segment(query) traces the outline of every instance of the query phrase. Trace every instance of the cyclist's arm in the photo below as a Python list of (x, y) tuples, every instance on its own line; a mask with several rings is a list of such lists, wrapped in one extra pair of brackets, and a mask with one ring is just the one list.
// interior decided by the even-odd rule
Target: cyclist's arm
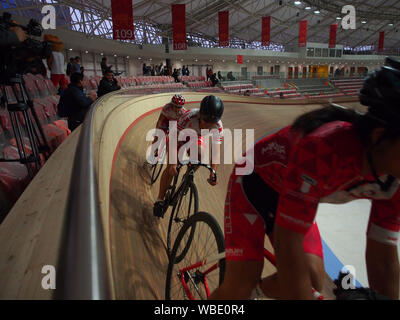
[(220, 152), (221, 144), (213, 144), (212, 147), (212, 156), (211, 167), (216, 171), (220, 163)]
[(157, 129), (160, 129), (161, 127), (161, 126), (166, 119), (166, 117), (161, 113), (158, 119), (156, 126)]
[(387, 244), (368, 238), (367, 241), (366, 258), (369, 286), (376, 291), (392, 299), (399, 300), (399, 275), (400, 271), (399, 267), (398, 252), (397, 246)]
[(304, 235), (276, 225), (274, 233), (274, 245), (277, 262), (278, 278), (282, 299), (313, 299), (311, 288), (312, 287), (309, 270), (307, 266), (306, 259), (303, 248), (303, 243)]
[(398, 244), (400, 225), (400, 187), (390, 199), (384, 200), (373, 200), (372, 203), (368, 228), (367, 235), (367, 242), (366, 259), (369, 282), (370, 287), (380, 293), (392, 299), (399, 299), (399, 275)]

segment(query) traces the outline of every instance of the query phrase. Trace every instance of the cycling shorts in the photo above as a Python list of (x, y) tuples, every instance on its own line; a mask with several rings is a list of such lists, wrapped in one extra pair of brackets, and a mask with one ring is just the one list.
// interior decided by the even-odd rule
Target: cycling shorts
[[(224, 222), (226, 255), (226, 259), (242, 261), (251, 260), (264, 261), (264, 239), (266, 234), (273, 245), (273, 233), (275, 222), (276, 211), (278, 206), (279, 194), (261, 179), (259, 175), (253, 172), (250, 176), (239, 176), (232, 174), (229, 181), (228, 190), (225, 203), (225, 215)], [(315, 222), (304, 237), (303, 248), (305, 253), (312, 254), (317, 256), (323, 259), (323, 252), (321, 239), (317, 224)]]

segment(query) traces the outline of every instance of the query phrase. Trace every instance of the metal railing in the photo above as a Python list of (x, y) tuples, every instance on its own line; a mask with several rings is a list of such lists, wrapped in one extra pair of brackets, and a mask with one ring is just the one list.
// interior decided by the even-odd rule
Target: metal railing
[(107, 265), (105, 241), (99, 205), (99, 200), (96, 174), (94, 164), (93, 139), (93, 118), (100, 101), (97, 101), (90, 110), (82, 126), (75, 156), (69, 191), (66, 218), (62, 238), (62, 242), (58, 261), (56, 299), (91, 300), (102, 300), (111, 298), (109, 278), (109, 272)]

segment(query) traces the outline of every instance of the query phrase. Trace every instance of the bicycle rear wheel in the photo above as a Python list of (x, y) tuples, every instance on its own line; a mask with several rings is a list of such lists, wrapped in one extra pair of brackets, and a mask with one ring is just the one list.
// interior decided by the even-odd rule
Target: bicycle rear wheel
[[(218, 267), (208, 273), (207, 270), (217, 263), (217, 261), (210, 261), (210, 258), (224, 253), (224, 235), (218, 223), (214, 217), (207, 213), (203, 212), (199, 212), (189, 218), (180, 230), (173, 247), (168, 266), (166, 279), (165, 298), (168, 300), (184, 300), (189, 298), (188, 293), (186, 292), (182, 283), (183, 278), (187, 284), (187, 287), (194, 299), (207, 299), (206, 283), (210, 293), (212, 292), (222, 283), (225, 269), (225, 258), (220, 259), (218, 262)], [(177, 253), (186, 250), (182, 248), (187, 248), (186, 253), (177, 263)], [(209, 264), (194, 265), (205, 260), (209, 260)], [(191, 266), (194, 266), (182, 274), (181, 270)], [(190, 246), (187, 246), (187, 241), (191, 236)]]
[(172, 209), (168, 226), (167, 237), (167, 252), (169, 256), (172, 249), (172, 246), (176, 238), (179, 231), (187, 219), (198, 211), (199, 200), (198, 197), (198, 192), (196, 186), (193, 182), (190, 182), (187, 188), (183, 188), (180, 193), (176, 202)]

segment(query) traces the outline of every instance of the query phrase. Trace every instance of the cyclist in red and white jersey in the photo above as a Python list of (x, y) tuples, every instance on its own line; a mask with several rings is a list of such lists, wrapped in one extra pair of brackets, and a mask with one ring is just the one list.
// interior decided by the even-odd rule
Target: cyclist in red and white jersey
[(178, 94), (175, 94), (172, 98), (170, 103), (166, 104), (162, 109), (161, 113), (158, 119), (156, 126), (157, 129), (161, 129), (165, 132), (167, 132), (169, 128), (169, 121), (176, 121), (184, 114), (188, 111), (184, 106), (185, 104), (185, 99), (182, 95)]
[[(165, 134), (168, 134), (169, 128), (169, 121), (176, 121), (184, 114), (188, 111), (184, 106), (185, 104), (185, 98), (179, 94), (175, 94), (172, 98), (170, 103), (166, 104), (162, 109), (159, 117), (156, 124), (156, 129), (163, 130)], [(159, 136), (155, 135), (152, 144), (152, 148), (156, 145), (157, 140), (158, 142), (158, 137)], [(158, 148), (151, 152), (157, 157), (158, 153)]]
[[(205, 97), (202, 101), (199, 109), (193, 109), (182, 115), (177, 122), (178, 133), (185, 129), (192, 129), (197, 135), (197, 139), (196, 143), (198, 144), (199, 160), (201, 156), (201, 150), (205, 148), (205, 139), (208, 136), (202, 136), (201, 130), (205, 129), (209, 130), (209, 135), (212, 135), (212, 147), (215, 148), (216, 153), (212, 159), (211, 167), (216, 171), (219, 163), (220, 147), (222, 143), (223, 131), (223, 127), (221, 119), (224, 110), (224, 106), (222, 100), (215, 96), (211, 95)], [(169, 162), (161, 177), (159, 193), (158, 198), (154, 205), (154, 215), (158, 217), (163, 217), (164, 207), (165, 206), (164, 199), (168, 187), (171, 183), (173, 178), (177, 173), (177, 164), (170, 163)], [(182, 146), (184, 146), (189, 140), (178, 142), (178, 150), (168, 150), (169, 153), (173, 152), (178, 155)], [(213, 187), (219, 182), (214, 180), (213, 174), (211, 173), (208, 181)]]
[(275, 298), (288, 299), (313, 299), (311, 288), (322, 291), (325, 275), (321, 239), (315, 219), (319, 203), (344, 203), (357, 199), (372, 199), (372, 204), (367, 232), (366, 262), (369, 284), (372, 289), (392, 299), (399, 299), (399, 262), (397, 249), (400, 226), (400, 136), (400, 61), (387, 57), (385, 66), (371, 74), (365, 81), (360, 93), (360, 101), (369, 108), (364, 114), (335, 105), (328, 106), (302, 115), (290, 126), (259, 141), (254, 148), (254, 172), (246, 176), (237, 176), (234, 171), (230, 178), (225, 205), (226, 270), (223, 284), (211, 295), (209, 299), (248, 299), (259, 281), (263, 268), (264, 236), (268, 235), (274, 248), (277, 261), (277, 273), (262, 280), (260, 286), (265, 295)]

